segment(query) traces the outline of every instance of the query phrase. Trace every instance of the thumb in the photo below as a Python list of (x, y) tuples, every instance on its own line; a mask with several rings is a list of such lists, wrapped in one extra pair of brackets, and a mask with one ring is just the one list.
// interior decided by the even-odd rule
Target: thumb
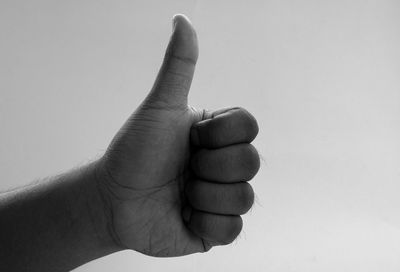
[(198, 45), (196, 33), (188, 18), (184, 15), (178, 14), (173, 17), (173, 32), (168, 45), (163, 62), (155, 82), (146, 100), (151, 103), (156, 103), (157, 106), (166, 107), (187, 106), (187, 98), (194, 73), (196, 63), (198, 56)]

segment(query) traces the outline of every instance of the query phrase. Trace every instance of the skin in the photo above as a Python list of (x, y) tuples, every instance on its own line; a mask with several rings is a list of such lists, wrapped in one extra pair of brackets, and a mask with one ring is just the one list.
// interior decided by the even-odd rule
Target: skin
[[(0, 195), (0, 260), (9, 260), (0, 265), (0, 270), (21, 271), (29, 267), (29, 271), (67, 271), (92, 260), (120, 250), (131, 249), (150, 256), (165, 257), (180, 256), (210, 250), (213, 246), (230, 244), (241, 232), (243, 222), (240, 216), (250, 209), (254, 200), (254, 192), (248, 181), (252, 179), (260, 167), (259, 155), (250, 142), (256, 137), (258, 130), (256, 119), (246, 110), (239, 107), (211, 111), (195, 109), (186, 103), (198, 55), (198, 47), (196, 33), (188, 19), (180, 14), (174, 18), (173, 32), (159, 73), (152, 89), (141, 104), (120, 129), (101, 158), (88, 165), (45, 182)], [(22, 262), (20, 256), (27, 256)]]

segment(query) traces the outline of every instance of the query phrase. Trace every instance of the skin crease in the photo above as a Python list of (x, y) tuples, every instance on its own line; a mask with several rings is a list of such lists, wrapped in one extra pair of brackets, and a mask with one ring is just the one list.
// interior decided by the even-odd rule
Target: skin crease
[[(148, 255), (162, 257), (178, 256), (207, 251), (213, 246), (227, 244), (233, 241), (241, 231), (242, 221), (239, 214), (246, 212), (253, 203), (254, 197), (251, 187), (247, 185), (245, 194), (238, 192), (246, 206), (240, 207), (237, 214), (218, 214), (208, 211), (199, 211), (192, 208), (185, 192), (185, 186), (198, 179), (191, 166), (191, 160), (202, 147), (192, 143), (198, 141), (191, 126), (201, 121), (214, 118), (220, 122), (228, 122), (230, 118), (239, 118), (238, 114), (217, 119), (225, 113), (237, 111), (241, 113), (240, 118), (245, 121), (231, 122), (227, 128), (229, 133), (239, 133), (238, 140), (243, 137), (244, 148), (248, 148), (250, 142), (258, 132), (256, 121), (248, 112), (240, 108), (228, 108), (213, 112), (193, 108), (187, 104), (187, 96), (191, 83), (198, 54), (197, 38), (194, 30), (187, 18), (182, 15), (174, 16), (175, 25), (164, 62), (151, 92), (114, 137), (105, 154), (100, 160), (97, 168), (98, 188), (104, 203), (104, 209), (110, 219), (108, 230), (116, 244), (122, 249), (133, 249)], [(259, 170), (259, 154), (252, 154), (250, 174), (251, 178)], [(241, 131), (250, 131), (252, 135), (241, 135)], [(242, 126), (235, 127), (236, 122)], [(229, 148), (222, 152), (229, 152)], [(221, 198), (225, 197), (222, 192)]]

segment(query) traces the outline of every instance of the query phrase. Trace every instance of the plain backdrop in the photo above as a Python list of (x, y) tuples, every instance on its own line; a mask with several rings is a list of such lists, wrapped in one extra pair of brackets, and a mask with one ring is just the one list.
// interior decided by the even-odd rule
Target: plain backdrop
[(273, 272), (352, 271), (400, 271), (400, 2), (384, 0), (292, 1), (213, 1), (209, 0), (151, 1), (100, 1), (0, 0), (0, 191), (22, 185), (37, 179), (62, 172), (101, 156), (114, 135), (151, 88), (162, 59), (171, 31), (171, 18), (176, 12), (188, 15), (197, 30), (200, 44), (200, 56), (190, 95), (190, 105), (201, 108), (216, 109), (228, 106), (242, 106), (254, 114), (259, 121), (260, 133), (254, 143), (263, 157), (261, 170), (252, 182), (257, 196), (256, 204), (249, 214), (244, 217), (244, 231), (232, 245), (214, 248), (208, 253), (176, 258), (159, 259), (145, 256), (133, 251), (122, 251), (79, 267), (76, 272), (93, 271), (269, 271)]

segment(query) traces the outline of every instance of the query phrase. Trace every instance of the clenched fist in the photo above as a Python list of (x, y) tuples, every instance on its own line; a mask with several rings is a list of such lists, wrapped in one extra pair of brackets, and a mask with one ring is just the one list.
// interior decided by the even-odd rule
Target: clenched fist
[(212, 246), (228, 244), (234, 240), (242, 229), (242, 220), (240, 216), (248, 211), (253, 204), (254, 192), (248, 182), (257, 172), (260, 165), (259, 156), (256, 150), (250, 143), (258, 134), (258, 127), (255, 118), (247, 111), (238, 107), (219, 110), (213, 112), (195, 109), (187, 104), (187, 98), (193, 76), (198, 55), (198, 47), (196, 33), (188, 19), (182, 15), (175, 15), (174, 20), (174, 28), (163, 63), (153, 87), (148, 95), (115, 136), (98, 165), (99, 189), (109, 221), (108, 228), (116, 244), (122, 248), (131, 249), (153, 256), (177, 256), (208, 251)]

